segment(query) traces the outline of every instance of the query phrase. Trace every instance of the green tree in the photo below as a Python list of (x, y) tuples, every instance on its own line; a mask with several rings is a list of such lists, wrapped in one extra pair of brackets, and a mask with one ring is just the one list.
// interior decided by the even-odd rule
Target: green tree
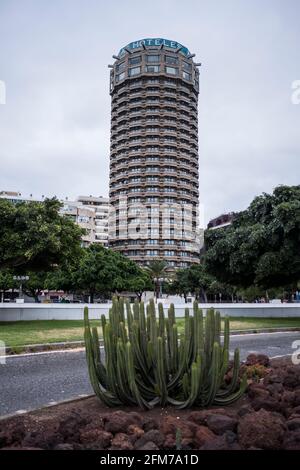
[[(74, 273), (76, 269), (76, 264), (74, 263), (70, 265), (69, 263), (65, 263), (62, 267), (57, 267), (52, 271), (48, 272), (44, 284), (44, 288), (48, 290), (61, 290), (71, 292), (75, 292), (75, 288)], [(82, 249), (81, 256), (82, 256), (84, 252)]]
[(74, 289), (83, 293), (88, 293), (92, 303), (96, 294), (107, 296), (114, 292), (119, 292), (128, 290), (132, 290), (140, 293), (147, 287), (148, 279), (146, 275), (138, 265), (121, 254), (110, 249), (105, 248), (99, 244), (95, 243), (85, 249), (83, 254), (78, 264), (71, 274), (71, 281)]
[(203, 264), (194, 264), (188, 268), (188, 279), (190, 286), (191, 290), (195, 295), (197, 300), (202, 300), (207, 303), (207, 291), (210, 286), (214, 280), (214, 279), (211, 275), (207, 273), (206, 266)]
[(5, 292), (16, 287), (17, 287), (16, 281), (13, 278), (13, 274), (8, 270), (0, 270), (0, 301), (3, 302), (5, 296)]
[(215, 301), (217, 300), (219, 301), (226, 300), (230, 299), (233, 303), (234, 299), (234, 295), (235, 297), (237, 295), (237, 291), (236, 287), (222, 282), (217, 281), (219, 280), (214, 279), (209, 286), (208, 290), (207, 288), (207, 293), (210, 298)]
[(167, 265), (166, 261), (159, 259), (155, 259), (149, 262), (149, 263), (145, 268), (153, 282), (154, 286), (154, 295), (157, 299), (159, 297), (160, 289), (160, 283), (164, 281), (160, 281), (161, 279), (163, 280), (168, 277), (167, 272)]
[(172, 294), (176, 294), (184, 297), (186, 303), (188, 294), (191, 292), (191, 289), (188, 276), (188, 269), (180, 269), (176, 271), (175, 275), (171, 281), (168, 285), (168, 293)]
[(27, 275), (29, 279), (23, 282), (22, 288), (26, 295), (33, 298), (34, 298), (35, 303), (39, 301), (39, 297), (44, 289), (46, 289), (46, 281), (48, 274), (49, 273), (41, 271), (39, 272), (28, 272)]
[(195, 295), (196, 299), (201, 301), (207, 302), (207, 295), (208, 291), (213, 283), (216, 282), (215, 278), (211, 275), (207, 273), (205, 264), (195, 264), (185, 269), (177, 270), (175, 278), (172, 284), (172, 288), (173, 292), (184, 296), (186, 302), (188, 293)]
[(206, 230), (205, 237), (205, 261), (209, 272), (216, 277), (219, 281), (245, 288), (254, 284), (264, 288), (283, 286), (292, 284), (296, 285), (300, 278), (300, 186), (278, 186), (271, 195), (265, 193), (255, 198), (250, 205), (247, 210), (236, 215), (231, 226), (213, 230)]
[(77, 257), (81, 249), (81, 236), (83, 231), (69, 219), (60, 215), (59, 211), (61, 204), (56, 198), (48, 199), (42, 202), (19, 202), (14, 204), (6, 200), (0, 200), (0, 216), (1, 220), (0, 231), (0, 269), (11, 269), (18, 273), (23, 273), (29, 271), (47, 271), (52, 269), (57, 265), (61, 265), (66, 261)]
[(142, 296), (145, 291), (147, 290), (151, 290), (153, 286), (151, 279), (149, 275), (146, 271), (142, 269), (137, 266), (137, 273), (129, 278), (127, 282), (127, 290), (135, 293), (140, 301), (142, 300)]

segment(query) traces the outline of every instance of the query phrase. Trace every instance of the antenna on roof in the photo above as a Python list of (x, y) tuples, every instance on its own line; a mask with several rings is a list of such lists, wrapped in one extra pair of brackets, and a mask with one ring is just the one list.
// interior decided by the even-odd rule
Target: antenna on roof
[(117, 60), (119, 60), (119, 56), (113, 55), (112, 57)]

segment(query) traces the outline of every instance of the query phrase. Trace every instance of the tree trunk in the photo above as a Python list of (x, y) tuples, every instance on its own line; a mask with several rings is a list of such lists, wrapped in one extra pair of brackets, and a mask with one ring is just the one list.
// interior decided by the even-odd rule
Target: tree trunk
[(157, 300), (159, 297), (159, 284), (157, 283), (155, 283), (155, 296)]
[(95, 295), (94, 291), (90, 291), (90, 303), (94, 303), (94, 293)]
[(35, 290), (30, 290), (32, 289), (26, 290), (28, 289), (23, 288), (23, 294), (24, 294), (29, 297), (34, 299), (34, 302), (36, 302), (36, 294)]

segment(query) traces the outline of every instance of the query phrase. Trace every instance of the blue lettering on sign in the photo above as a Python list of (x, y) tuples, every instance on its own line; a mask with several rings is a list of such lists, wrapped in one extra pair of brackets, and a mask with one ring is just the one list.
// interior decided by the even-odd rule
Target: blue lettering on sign
[(132, 50), (140, 48), (144, 45), (149, 47), (150, 46), (159, 46), (163, 45), (170, 48), (175, 49), (180, 49), (180, 52), (187, 56), (191, 53), (189, 51), (186, 47), (175, 41), (161, 38), (148, 38), (136, 41), (130, 43), (121, 49), (119, 53), (119, 56), (123, 55), (126, 51), (126, 49)]

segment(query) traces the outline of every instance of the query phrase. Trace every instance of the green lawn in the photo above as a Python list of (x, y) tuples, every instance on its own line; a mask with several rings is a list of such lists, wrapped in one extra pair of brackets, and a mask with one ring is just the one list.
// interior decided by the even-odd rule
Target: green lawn
[[(286, 318), (287, 317), (279, 318), (243, 317), (229, 317), (230, 321), (230, 328), (233, 332), (233, 330), (249, 330), (247, 329), (256, 330), (270, 328), (300, 327), (300, 318), (296, 317)], [(176, 320), (179, 327), (179, 331), (183, 327), (185, 319), (181, 318)], [(224, 326), (222, 319), (222, 327)]]
[[(31, 344), (37, 344), (83, 340), (83, 321), (79, 320), (46, 320), (44, 321), (0, 322), (0, 340), (5, 342), (6, 346), (15, 347)], [(253, 329), (258, 330), (263, 328), (300, 327), (300, 318), (255, 318), (235, 317), (230, 320), (231, 330), (242, 330)], [(183, 330), (184, 318), (177, 318), (176, 321), (179, 328), (179, 332)], [(101, 321), (93, 320), (90, 324), (99, 326)], [(99, 333), (101, 337), (101, 329)]]
[[(37, 320), (35, 321), (3, 322), (0, 322), (0, 340), (5, 342), (6, 346), (14, 347), (32, 344), (36, 344), (51, 343), (69, 341), (83, 340), (83, 321), (79, 320)], [(91, 321), (91, 325), (100, 325), (100, 321), (94, 320), (96, 321)]]

